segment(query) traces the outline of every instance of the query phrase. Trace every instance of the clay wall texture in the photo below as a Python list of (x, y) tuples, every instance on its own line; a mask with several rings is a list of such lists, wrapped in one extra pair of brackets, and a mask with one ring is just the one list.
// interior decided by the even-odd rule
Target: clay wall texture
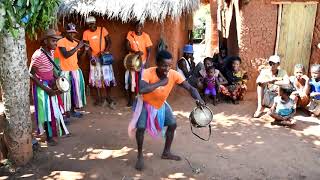
[[(236, 17), (237, 23), (240, 23), (240, 29), (238, 29), (239, 37), (238, 36), (239, 44), (239, 54), (242, 59), (242, 66), (244, 70), (248, 71), (249, 77), (248, 87), (249, 91), (255, 91), (255, 80), (259, 73), (259, 67), (262, 65), (267, 63), (267, 58), (274, 54), (275, 50), (277, 30), (278, 12), (278, 5), (274, 4), (271, 4), (271, 0), (252, 0), (246, 5), (242, 5), (240, 8), (240, 14)], [(310, 64), (320, 63), (320, 49), (317, 48), (317, 44), (320, 43), (320, 5), (318, 5), (317, 15), (316, 19), (314, 32), (313, 37), (311, 53)], [(306, 0), (296, 1), (297, 2), (308, 2)]]
[[(144, 25), (143, 31), (149, 34), (153, 43), (152, 51), (150, 61), (150, 65), (153, 66), (155, 65), (155, 58), (157, 50), (157, 46), (161, 36), (163, 37), (168, 46), (168, 50), (173, 54), (173, 68), (175, 68), (176, 61), (182, 54), (181, 50), (187, 41), (187, 32), (185, 20), (185, 16), (178, 19), (172, 20), (169, 16), (163, 23), (163, 24), (156, 22), (147, 21)], [(113, 66), (117, 83), (117, 87), (112, 90), (112, 94), (115, 96), (124, 96), (124, 77), (125, 69), (123, 63), (124, 58), (127, 53), (125, 49), (125, 41), (128, 30), (134, 30), (134, 25), (129, 23), (122, 23), (119, 21), (114, 21), (106, 20), (102, 18), (97, 18), (97, 22), (98, 26), (102, 26), (106, 27), (110, 35), (112, 43), (111, 52), (115, 58), (115, 62)], [(27, 38), (27, 45), (28, 65), (30, 62), (30, 60), (33, 53), (40, 45), (38, 41), (33, 41)], [(88, 83), (89, 67), (89, 59), (80, 59), (79, 62), (80, 67), (82, 70), (85, 77), (86, 83)], [(82, 35), (84, 28), (83, 22), (79, 23), (80, 22), (73, 21), (77, 26), (78, 33)], [(92, 94), (95, 93), (91, 90)]]

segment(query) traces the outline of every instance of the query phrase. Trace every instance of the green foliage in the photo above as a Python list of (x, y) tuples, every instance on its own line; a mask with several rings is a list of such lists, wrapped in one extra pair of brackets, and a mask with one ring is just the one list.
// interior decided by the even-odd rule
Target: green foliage
[(14, 37), (17, 37), (19, 32), (18, 29), (20, 26), (25, 27), (27, 34), (32, 38), (36, 38), (38, 32), (49, 27), (56, 19), (56, 11), (59, 5), (60, 0), (0, 0), (0, 35), (4, 30), (8, 30)]
[(194, 14), (194, 20), (193, 37), (196, 39), (202, 39), (204, 37), (206, 25), (206, 18), (210, 17), (210, 5), (202, 5), (199, 10)]

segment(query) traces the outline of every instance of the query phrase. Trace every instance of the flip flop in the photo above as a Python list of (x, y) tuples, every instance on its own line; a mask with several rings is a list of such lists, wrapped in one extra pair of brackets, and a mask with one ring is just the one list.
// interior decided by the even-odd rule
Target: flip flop
[(253, 116), (254, 118), (258, 118), (262, 116), (261, 115), (263, 114), (263, 111), (256, 111)]

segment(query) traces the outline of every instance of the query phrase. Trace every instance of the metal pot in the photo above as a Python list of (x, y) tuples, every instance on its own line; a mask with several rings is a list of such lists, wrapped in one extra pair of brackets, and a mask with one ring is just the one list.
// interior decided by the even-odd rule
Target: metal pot
[[(213, 119), (213, 114), (210, 108), (204, 105), (199, 105), (201, 104), (197, 103), (197, 107), (191, 112), (189, 117), (191, 130), (194, 135), (201, 139), (205, 141), (207, 141), (210, 139), (211, 133), (211, 126), (210, 124)], [(207, 127), (208, 125), (209, 131), (209, 135), (207, 139), (205, 139), (201, 137), (193, 131), (193, 127), (198, 128)]]

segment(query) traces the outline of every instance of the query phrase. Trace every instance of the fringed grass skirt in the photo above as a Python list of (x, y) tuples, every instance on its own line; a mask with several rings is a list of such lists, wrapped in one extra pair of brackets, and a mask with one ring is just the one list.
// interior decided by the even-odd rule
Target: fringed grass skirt
[[(33, 87), (33, 94), (35, 110), (35, 119), (37, 124), (38, 132), (39, 134), (43, 134), (45, 129), (48, 137), (57, 137), (58, 133), (59, 133), (60, 137), (63, 133), (68, 134), (69, 134), (69, 132), (65, 125), (63, 118), (63, 114), (64, 112), (62, 100), (59, 96), (50, 96), (42, 89), (41, 88), (34, 84)], [(42, 81), (43, 84), (50, 87), (53, 83), (53, 81)]]
[(79, 70), (71, 71), (62, 71), (62, 75), (66, 77), (69, 81), (71, 85), (71, 89), (67, 92), (62, 94), (62, 97), (65, 111), (70, 111), (72, 106), (76, 108), (81, 108), (85, 106), (86, 104), (85, 85), (84, 78), (81, 69), (77, 69)]

